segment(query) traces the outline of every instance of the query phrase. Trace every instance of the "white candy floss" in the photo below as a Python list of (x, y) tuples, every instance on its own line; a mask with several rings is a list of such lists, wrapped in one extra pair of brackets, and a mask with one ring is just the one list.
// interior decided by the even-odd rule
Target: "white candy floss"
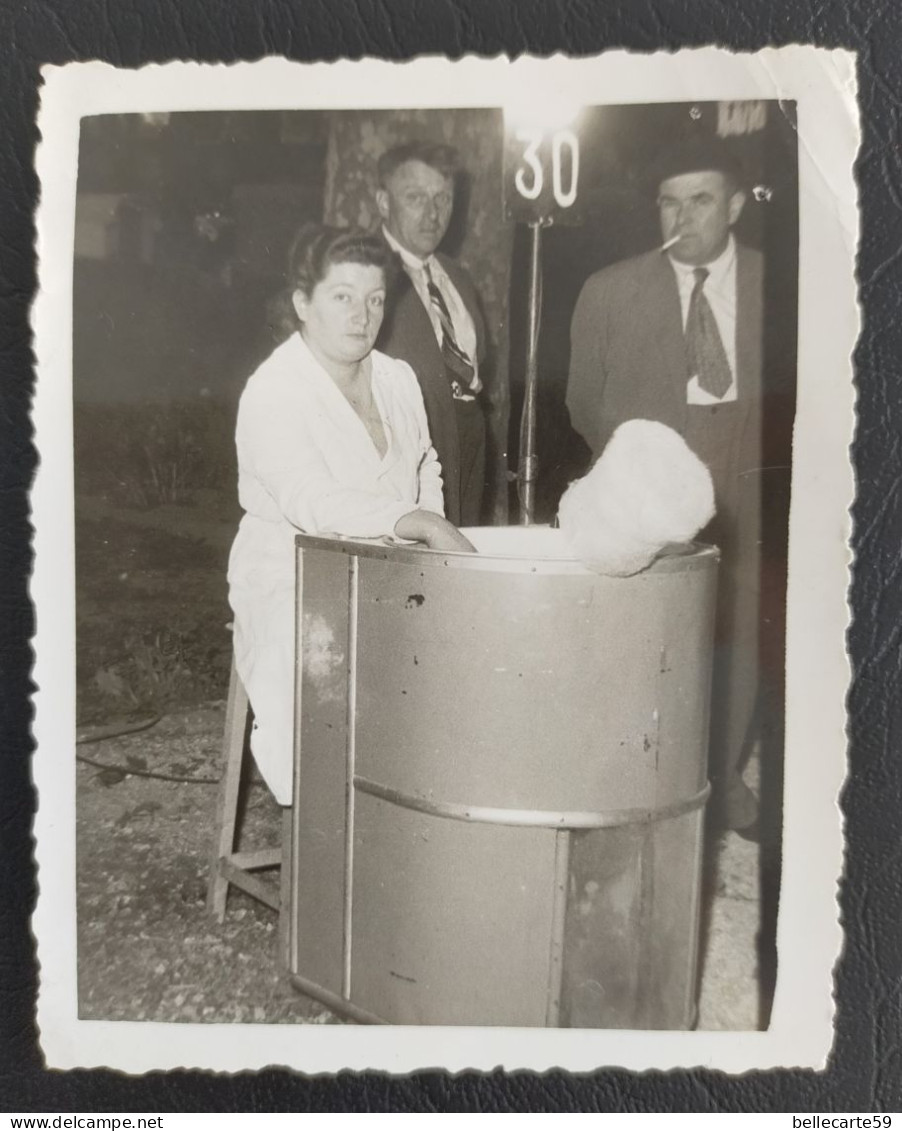
[(559, 526), (575, 556), (596, 573), (627, 577), (647, 567), (667, 544), (690, 542), (715, 514), (714, 488), (708, 469), (675, 431), (660, 422), (633, 419), (619, 426), (587, 476), (572, 483), (561, 498), (558, 513)]

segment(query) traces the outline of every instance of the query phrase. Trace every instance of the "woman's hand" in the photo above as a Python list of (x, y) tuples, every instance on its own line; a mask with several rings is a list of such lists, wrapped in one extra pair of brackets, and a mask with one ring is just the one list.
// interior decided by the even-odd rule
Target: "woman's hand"
[(425, 543), (430, 549), (449, 552), (475, 552), (475, 547), (456, 527), (441, 516), (433, 512), (424, 510), (416, 510), (402, 517), (395, 525), (394, 532), (399, 538)]

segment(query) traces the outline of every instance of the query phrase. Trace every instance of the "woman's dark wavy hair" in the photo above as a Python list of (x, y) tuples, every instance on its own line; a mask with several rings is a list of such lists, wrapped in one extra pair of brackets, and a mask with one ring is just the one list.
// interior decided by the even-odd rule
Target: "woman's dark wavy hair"
[(333, 264), (352, 263), (380, 268), (385, 276), (387, 288), (391, 284), (396, 268), (395, 256), (383, 239), (360, 228), (347, 228), (307, 222), (296, 233), (289, 251), (285, 276), (286, 285), (277, 302), (276, 316), (273, 320), (279, 337), (285, 337), (298, 328), (298, 319), (292, 303), (292, 295), (299, 290), (309, 297), (315, 288), (326, 276)]

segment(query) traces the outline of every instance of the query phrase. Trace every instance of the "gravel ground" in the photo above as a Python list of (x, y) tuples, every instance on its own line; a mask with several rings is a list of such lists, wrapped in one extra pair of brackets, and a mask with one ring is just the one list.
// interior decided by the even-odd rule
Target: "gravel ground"
[[(209, 860), (214, 843), (214, 811), (218, 793), (216, 785), (179, 783), (138, 776), (142, 771), (209, 780), (218, 778), (224, 703), (164, 717), (152, 730), (78, 747), (81, 755), (108, 766), (126, 766), (137, 772), (129, 775), (80, 762), (77, 773), (77, 826), (79, 1015), (84, 1019), (228, 1022), (324, 1022), (332, 1019), (321, 1006), (295, 992), (279, 969), (276, 913), (238, 892), (231, 893), (225, 923), (218, 925), (205, 908)], [(279, 810), (264, 787), (251, 787), (246, 832), (249, 843), (264, 847), (278, 842)]]
[[(218, 780), (224, 703), (169, 714), (148, 730), (79, 746), (79, 755), (96, 763), (77, 765), (77, 833), (79, 1016), (86, 1019), (210, 1022), (328, 1023), (337, 1021), (325, 1008), (295, 991), (279, 969), (276, 913), (238, 892), (232, 892), (224, 924), (217, 924), (205, 908), (208, 865), (214, 842), (214, 815)], [(714, 845), (708, 881), (713, 897), (703, 930), (703, 959), (699, 1027), (705, 1029), (755, 1029), (759, 1015), (756, 939), (759, 923), (758, 848), (729, 833)], [(258, 784), (251, 787), (243, 847), (277, 845), (281, 815), (266, 789)], [(140, 775), (149, 773), (195, 780), (175, 782)]]

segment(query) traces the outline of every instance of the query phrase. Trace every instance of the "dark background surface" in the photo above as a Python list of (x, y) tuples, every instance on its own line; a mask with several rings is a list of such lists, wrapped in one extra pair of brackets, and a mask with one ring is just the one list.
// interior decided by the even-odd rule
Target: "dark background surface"
[[(902, 330), (898, 316), (902, 230), (899, 135), (902, 98), (902, 11), (893, 3), (758, 4), (752, 9), (705, 0), (690, 5), (636, 2), (607, 11), (588, 3), (523, 2), (516, 3), (440, 2), (237, 4), (228, 0), (106, 4), (0, 0), (0, 358), (2, 362), (2, 519), (0, 761), (0, 1109), (76, 1111), (153, 1110), (337, 1110), (898, 1111), (902, 1105), (902, 772), (898, 755), (900, 580), (898, 566), (902, 516), (899, 503)], [(855, 509), (857, 561), (851, 595), (855, 620), (850, 639), (854, 673), (849, 703), (851, 773), (843, 798), (849, 846), (840, 900), (847, 944), (837, 972), (836, 1044), (826, 1072), (780, 1070), (734, 1078), (711, 1072), (563, 1074), (419, 1074), (401, 1079), (372, 1074), (309, 1079), (281, 1070), (227, 1077), (185, 1072), (132, 1077), (105, 1071), (49, 1072), (42, 1066), (33, 1016), (37, 976), (28, 920), (34, 896), (30, 828), (34, 801), (29, 778), (29, 642), (34, 617), (27, 600), (28, 536), (27, 490), (36, 464), (28, 420), (32, 378), (27, 316), (36, 283), (32, 215), (38, 189), (33, 170), (40, 65), (96, 57), (124, 67), (179, 58), (226, 62), (277, 53), (306, 61), (367, 54), (402, 59), (418, 53), (592, 53), (614, 47), (649, 50), (718, 42), (743, 51), (802, 41), (858, 50), (863, 141), (858, 164), (863, 218), (859, 272), (865, 329), (856, 354), (860, 423), (854, 453), (860, 489)]]

